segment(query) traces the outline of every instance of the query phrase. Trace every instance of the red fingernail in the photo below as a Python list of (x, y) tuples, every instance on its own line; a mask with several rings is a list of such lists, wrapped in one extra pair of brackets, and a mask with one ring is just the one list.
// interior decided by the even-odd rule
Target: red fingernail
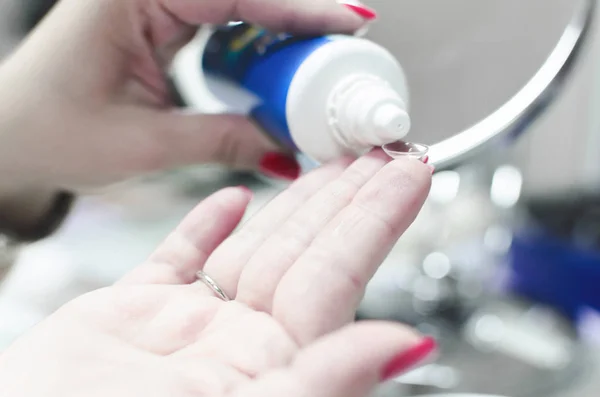
[(377, 13), (372, 9), (364, 5), (352, 4), (343, 4), (358, 15), (365, 19), (369, 21), (373, 20), (377, 18)]
[(423, 163), (426, 164), (429, 162), (429, 156), (427, 155), (423, 157), (422, 160)]
[(432, 175), (434, 174), (435, 170), (435, 166), (428, 164), (427, 163), (428, 168), (429, 168)]
[(392, 359), (383, 369), (381, 377), (383, 381), (385, 381), (398, 376), (413, 368), (426, 359), (436, 350), (437, 344), (433, 338), (426, 337), (418, 344), (409, 349), (404, 351)]
[(301, 171), (300, 166), (294, 158), (284, 154), (278, 153), (267, 153), (262, 159), (259, 165), (261, 172), (268, 176), (280, 179), (291, 180), (297, 179), (300, 175)]

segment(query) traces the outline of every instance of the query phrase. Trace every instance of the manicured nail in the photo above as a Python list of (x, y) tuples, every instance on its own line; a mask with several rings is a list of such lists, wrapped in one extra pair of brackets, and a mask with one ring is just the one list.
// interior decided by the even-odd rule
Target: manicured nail
[(292, 157), (284, 154), (274, 152), (272, 153), (267, 153), (262, 159), (259, 165), (261, 172), (270, 177), (292, 181), (298, 178), (301, 172), (300, 166), (296, 160)]
[(423, 163), (426, 164), (429, 162), (429, 156), (427, 155), (423, 157), (422, 160)]
[(345, 6), (354, 12), (361, 17), (368, 21), (376, 20), (377, 16), (377, 15), (376, 11), (358, 2), (354, 3), (356, 4), (352, 4), (344, 3)]
[(427, 163), (428, 168), (429, 168), (432, 175), (434, 174), (435, 170), (435, 166), (428, 164)]
[(381, 377), (383, 381), (385, 381), (396, 377), (412, 369), (425, 360), (436, 350), (437, 344), (433, 338), (425, 337), (421, 342), (407, 350), (403, 351), (391, 360), (383, 369)]

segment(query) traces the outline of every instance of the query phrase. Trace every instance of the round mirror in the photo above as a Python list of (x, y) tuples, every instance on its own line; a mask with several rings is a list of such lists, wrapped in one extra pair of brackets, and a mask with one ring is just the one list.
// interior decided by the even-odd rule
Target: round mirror
[(453, 166), (485, 142), (518, 135), (544, 110), (569, 72), (588, 32), (595, 1), (577, 0), (493, 0), (482, 2), (459, 0), (444, 2), (433, 0), (366, 0), (365, 3), (376, 9), (381, 17), (371, 28), (367, 37), (383, 45), (396, 55), (406, 71), (411, 91), (411, 107), (412, 129), (408, 139), (434, 146), (430, 154), (431, 160), (439, 168)]

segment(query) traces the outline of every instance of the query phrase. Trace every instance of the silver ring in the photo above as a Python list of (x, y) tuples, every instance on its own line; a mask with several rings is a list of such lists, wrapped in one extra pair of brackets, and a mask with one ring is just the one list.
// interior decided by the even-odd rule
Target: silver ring
[(201, 282), (207, 286), (220, 298), (226, 302), (231, 300), (226, 293), (221, 289), (213, 279), (200, 269), (196, 274), (198, 281)]

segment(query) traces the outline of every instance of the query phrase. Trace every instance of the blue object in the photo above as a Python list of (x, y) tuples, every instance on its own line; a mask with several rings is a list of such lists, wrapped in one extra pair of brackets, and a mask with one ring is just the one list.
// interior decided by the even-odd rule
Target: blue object
[(561, 311), (569, 318), (574, 321), (578, 320), (583, 311), (590, 308), (600, 310), (600, 252), (595, 250), (580, 248), (568, 240), (557, 237), (542, 229), (533, 227), (515, 234), (510, 254), (511, 277), (509, 283), (509, 288), (518, 294), (538, 302), (550, 305)]
[(237, 84), (242, 88), (251, 92), (263, 101), (249, 114), (265, 131), (273, 139), (288, 149), (296, 151), (297, 147), (293, 141), (286, 118), (287, 101), (289, 88), (298, 69), (307, 58), (317, 49), (332, 41), (327, 37), (297, 37), (286, 34), (276, 34), (246, 23), (239, 23), (217, 29), (208, 42), (203, 57), (204, 73), (217, 75)]

